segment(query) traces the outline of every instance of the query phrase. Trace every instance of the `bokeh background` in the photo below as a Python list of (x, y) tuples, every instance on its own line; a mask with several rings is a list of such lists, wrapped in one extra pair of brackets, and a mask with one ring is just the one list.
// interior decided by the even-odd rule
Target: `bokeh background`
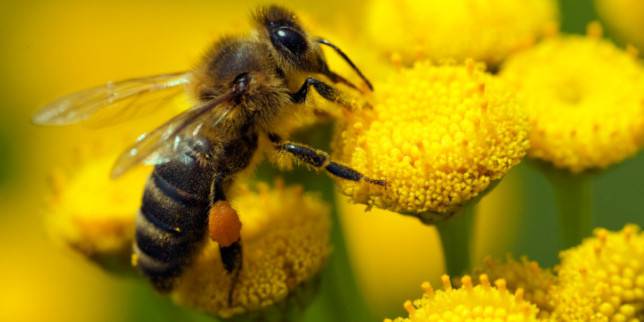
[[(30, 116), (39, 106), (63, 94), (110, 80), (181, 70), (191, 67), (210, 43), (222, 33), (242, 33), (248, 29), (248, 14), (260, 1), (185, 0), (181, 1), (33, 1), (1, 1), (0, 7), (0, 183), (0, 321), (142, 321), (207, 320), (196, 314), (186, 313), (152, 292), (146, 284), (109, 275), (68, 249), (52, 241), (43, 222), (42, 207), (47, 190), (46, 177), (54, 166), (70, 163), (74, 147), (106, 133), (81, 127), (62, 129), (42, 129), (30, 125)], [(419, 294), (418, 285), (423, 280), (435, 281), (444, 269), (437, 237), (433, 228), (423, 226), (414, 219), (378, 211), (367, 213), (340, 200), (338, 208), (343, 214), (341, 223), (355, 275), (349, 282), (355, 282), (362, 292), (359, 299), (341, 304), (349, 311), (364, 299), (374, 319), (400, 315), (403, 301)], [(553, 195), (546, 179), (528, 165), (522, 164), (512, 171), (497, 189), (483, 201), (478, 219), (476, 258), (488, 255), (503, 256), (506, 252), (528, 256), (547, 266), (555, 264), (559, 247)], [(628, 222), (644, 225), (642, 198), (644, 194), (644, 155), (641, 154), (596, 176), (594, 187), (595, 225), (618, 229)], [(321, 25), (348, 39), (361, 27), (361, 2), (327, 0), (318, 2), (280, 1), (290, 7), (304, 12)], [(591, 0), (561, 0), (562, 28), (565, 32), (584, 33), (588, 22), (599, 19)], [(307, 312), (306, 321), (324, 321), (325, 303), (323, 297)], [(333, 198), (333, 191), (321, 191), (326, 197)]]

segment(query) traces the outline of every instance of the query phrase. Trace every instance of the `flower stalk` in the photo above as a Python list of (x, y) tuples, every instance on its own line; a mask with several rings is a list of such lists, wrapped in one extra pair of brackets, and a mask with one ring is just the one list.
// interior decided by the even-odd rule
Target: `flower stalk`
[(555, 199), (558, 210), (561, 237), (563, 244), (563, 248), (569, 248), (579, 244), (583, 239), (591, 234), (592, 228), (592, 177), (587, 174), (575, 174), (565, 171), (553, 169), (546, 169), (544, 172), (552, 185), (555, 195)]
[(335, 312), (332, 316), (338, 321), (364, 321), (373, 320), (371, 313), (357, 284), (355, 273), (351, 265), (350, 259), (338, 211), (335, 201), (332, 210), (332, 227), (331, 239), (333, 247), (333, 253), (328, 264), (326, 275), (327, 280), (326, 289), (321, 290), (321, 296), (329, 312)]
[(471, 267), (472, 237), (474, 230), (475, 205), (468, 204), (459, 210), (452, 218), (434, 224), (438, 230), (443, 250), (446, 268), (449, 275), (456, 276), (460, 275), (468, 271)]
[[(323, 282), (320, 287), (318, 296), (310, 311), (316, 314), (308, 314), (306, 321), (312, 320), (319, 321), (373, 321), (375, 318), (369, 308), (359, 288), (350, 258), (334, 191), (335, 185), (333, 181), (307, 169), (295, 168), (289, 171), (284, 171), (268, 166), (260, 166), (255, 177), (259, 179), (269, 180), (277, 176), (281, 177), (287, 182), (296, 182), (304, 185), (306, 191), (318, 191), (321, 198), (329, 204), (331, 212), (331, 234), (330, 239), (332, 247), (332, 252), (321, 275)], [(308, 142), (312, 145), (325, 150), (329, 149), (328, 144), (331, 140), (332, 128), (330, 124), (321, 124), (300, 134), (299, 140)]]

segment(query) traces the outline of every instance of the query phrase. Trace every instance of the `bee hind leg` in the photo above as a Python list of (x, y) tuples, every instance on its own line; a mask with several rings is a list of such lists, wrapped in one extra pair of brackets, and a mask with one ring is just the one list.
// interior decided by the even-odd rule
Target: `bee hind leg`
[(220, 257), (225, 270), (231, 275), (231, 282), (228, 294), (228, 302), (229, 306), (233, 305), (234, 292), (241, 272), (243, 260), (243, 252), (241, 240), (241, 223), (237, 213), (226, 199), (222, 188), (223, 176), (216, 176), (211, 188), (210, 198), (211, 202), (208, 219), (208, 225), (210, 238), (219, 244)]
[(234, 291), (238, 281), (241, 272), (242, 266), (242, 248), (241, 239), (228, 246), (220, 246), (219, 249), (220, 255), (225, 269), (231, 276), (231, 284), (230, 288), (228, 292), (228, 304), (231, 308), (233, 304)]

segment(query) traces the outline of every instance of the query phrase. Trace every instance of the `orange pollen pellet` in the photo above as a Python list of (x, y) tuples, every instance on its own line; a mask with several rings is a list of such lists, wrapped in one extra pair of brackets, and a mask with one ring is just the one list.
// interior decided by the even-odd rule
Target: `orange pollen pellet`
[(229, 246), (235, 242), (239, 241), (241, 237), (241, 230), (242, 224), (236, 211), (231, 206), (229, 202), (225, 201), (219, 201), (213, 205), (209, 213), (209, 232), (210, 238), (221, 246)]

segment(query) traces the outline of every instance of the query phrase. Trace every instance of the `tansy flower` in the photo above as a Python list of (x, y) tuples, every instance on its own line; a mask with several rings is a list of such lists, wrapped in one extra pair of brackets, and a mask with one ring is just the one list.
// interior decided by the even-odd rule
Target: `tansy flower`
[(371, 0), (366, 10), (366, 32), (374, 43), (384, 52), (407, 61), (425, 58), (441, 60), (446, 59), (455, 59), (459, 61), (471, 58), (496, 66), (510, 54), (532, 44), (544, 33), (556, 27), (558, 19), (558, 10), (556, 1), (550, 0), (497, 0), (491, 1), (469, 0), (446, 1), (436, 0), (407, 0), (403, 1), (385, 0)]
[(110, 180), (109, 175), (114, 159), (112, 154), (102, 152), (99, 144), (92, 148), (84, 147), (79, 151), (75, 169), (67, 171), (59, 170), (54, 171), (50, 179), (52, 192), (47, 205), (46, 216), (52, 234), (79, 252), (106, 268), (118, 271), (130, 271), (130, 258), (136, 214), (139, 208), (144, 185), (150, 172), (149, 168), (140, 167), (118, 180)]
[[(178, 279), (172, 296), (179, 303), (222, 317), (229, 317), (244, 313), (244, 316), (283, 316), (303, 307), (311, 299), (318, 281), (317, 277), (330, 251), (329, 240), (330, 221), (328, 206), (315, 196), (304, 193), (300, 187), (284, 187), (279, 181), (273, 189), (264, 184), (258, 184), (258, 192), (253, 192), (240, 186), (236, 190), (231, 203), (241, 216), (244, 247), (243, 269), (234, 292), (233, 307), (228, 306), (228, 300), (230, 277), (220, 264), (219, 252), (216, 244), (208, 239), (195, 260)], [(81, 253), (105, 267), (114, 271), (133, 273), (131, 265), (131, 254), (136, 214), (140, 206), (143, 189), (150, 172), (149, 168), (139, 167), (118, 180), (110, 180), (109, 175), (113, 162), (113, 155), (98, 152), (93, 149), (85, 149), (75, 170), (69, 175), (57, 170), (52, 176), (52, 195), (48, 204), (48, 219), (52, 233)]]
[(640, 0), (595, 0), (595, 4), (599, 15), (618, 36), (625, 41), (634, 45), (638, 46), (640, 50), (644, 50), (644, 35), (641, 30), (644, 30), (644, 2)]
[(551, 290), (551, 300), (554, 308), (553, 317), (556, 321), (640, 321), (644, 320), (644, 235), (639, 231), (639, 227), (632, 225), (628, 225), (619, 232), (610, 232), (604, 229), (596, 229), (594, 238), (586, 239), (581, 245), (565, 251), (561, 253), (561, 263), (558, 269), (558, 284)]
[[(507, 288), (505, 279), (496, 279), (495, 286), (491, 285), (487, 275), (480, 275), (480, 285), (474, 286), (470, 276), (462, 277), (462, 287), (456, 289), (452, 287), (449, 277), (445, 275), (441, 278), (443, 282), (443, 290), (433, 290), (431, 284), (426, 282), (421, 285), (425, 293), (422, 298), (413, 302), (407, 301), (404, 305), (409, 315), (409, 318), (396, 318), (394, 322), (461, 321), (479, 321), (484, 322), (491, 321), (537, 321), (538, 308), (523, 299), (523, 290), (519, 289), (513, 294)], [(385, 322), (393, 322), (386, 318)]]
[(209, 240), (195, 260), (176, 281), (176, 287), (172, 295), (176, 302), (220, 317), (243, 316), (284, 316), (290, 309), (300, 309), (306, 301), (298, 295), (311, 293), (306, 288), (314, 286), (316, 278), (323, 266), (330, 251), (329, 240), (330, 221), (328, 206), (312, 195), (305, 194), (300, 187), (285, 187), (278, 183), (274, 189), (260, 183), (257, 193), (241, 192), (231, 203), (241, 217), (244, 251), (243, 268), (233, 294), (232, 307), (227, 304), (231, 279), (220, 263), (219, 252), (216, 244)]
[(533, 126), (530, 135), (531, 148), (528, 154), (532, 157), (543, 160), (575, 173), (590, 169), (603, 168), (621, 161), (637, 152), (643, 143), (644, 135), (644, 70), (639, 62), (631, 55), (597, 36), (601, 33), (600, 27), (594, 23), (590, 28), (592, 37), (572, 36), (553, 37), (528, 50), (510, 58), (502, 70), (501, 76), (518, 87), (524, 95), (526, 108)]
[(518, 261), (508, 257), (505, 261), (499, 262), (488, 257), (484, 260), (484, 264), (480, 267), (474, 269), (474, 275), (485, 274), (492, 279), (498, 279), (503, 278), (507, 284), (507, 288), (511, 291), (515, 291), (521, 288), (524, 292), (524, 297), (527, 301), (536, 305), (540, 309), (539, 316), (546, 317), (552, 310), (552, 305), (548, 296), (549, 289), (557, 282), (555, 276), (550, 270), (541, 268), (537, 262), (531, 261), (524, 257)]
[(417, 63), (414, 68), (402, 70), (392, 75), (388, 81), (377, 84), (374, 108), (360, 110), (347, 116), (336, 135), (334, 151), (336, 157), (372, 178), (386, 180), (385, 189), (366, 182), (340, 181), (342, 192), (358, 202), (402, 213), (414, 214), (429, 224), (444, 219), (474, 198), (481, 195), (523, 158), (528, 148), (527, 133), (527, 121), (512, 92), (500, 80), (482, 71), (482, 66), (470, 62), (465, 65), (450, 65), (434, 66), (427, 62)]

